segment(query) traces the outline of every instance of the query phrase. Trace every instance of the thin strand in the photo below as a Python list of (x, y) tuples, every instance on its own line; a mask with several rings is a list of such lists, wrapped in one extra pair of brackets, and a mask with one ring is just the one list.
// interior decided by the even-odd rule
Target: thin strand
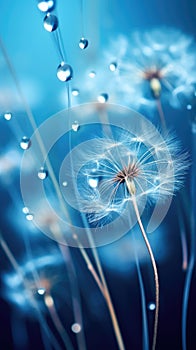
[(78, 288), (77, 279), (77, 277), (75, 269), (71, 255), (70, 249), (67, 245), (63, 245), (59, 244), (59, 247), (62, 254), (66, 262), (67, 262), (66, 267), (68, 275), (70, 285), (71, 293), (72, 304), (75, 322), (81, 325), (81, 331), (76, 334), (78, 345), (78, 349), (85, 350), (86, 350), (86, 345), (84, 332), (84, 328), (82, 314), (80, 296)]
[[(135, 257), (136, 265), (138, 276), (139, 283), (141, 296), (142, 316), (143, 335), (143, 350), (149, 350), (149, 338), (148, 331), (149, 333), (148, 327), (147, 314), (146, 309), (147, 309), (146, 305), (146, 301), (144, 285), (142, 275), (139, 261), (135, 247), (134, 245), (134, 253)], [(135, 238), (133, 233), (134, 244), (135, 242)]]
[(61, 45), (59, 36), (58, 29), (52, 33), (52, 37), (55, 48), (57, 53), (59, 57), (61, 62), (65, 62), (65, 57), (63, 52), (61, 48)]
[(195, 179), (196, 161), (195, 163), (196, 154), (195, 149), (196, 151), (196, 135), (192, 128), (192, 151), (193, 157), (191, 177), (191, 182), (190, 186), (191, 190), (191, 202), (192, 206), (191, 215), (191, 234), (190, 251), (190, 255), (187, 272), (186, 274), (183, 294), (182, 311), (182, 349), (185, 350), (187, 349), (187, 321), (188, 305), (189, 301), (191, 284), (193, 276), (193, 272), (195, 267), (195, 246), (196, 238), (195, 240), (196, 220), (196, 207), (195, 203), (196, 187)]
[(84, 10), (83, 12), (84, 9), (84, 5), (83, 7), (84, 3), (83, 5), (83, 0), (80, 0), (80, 9), (81, 23), (81, 29), (82, 37), (84, 37)]
[(103, 271), (101, 264), (96, 247), (95, 246), (93, 238), (89, 229), (87, 231), (88, 237), (91, 247), (94, 258), (100, 275), (101, 281), (103, 286), (105, 299), (108, 307), (112, 322), (119, 350), (125, 350), (125, 348), (123, 340), (119, 326), (114, 307), (112, 302), (107, 284)]
[(182, 216), (184, 216), (184, 212), (183, 214), (182, 209), (179, 205), (177, 208), (178, 209), (178, 213), (179, 227), (181, 241), (182, 257), (182, 270), (187, 270), (188, 264), (188, 250), (186, 236), (185, 224)]
[(156, 306), (155, 313), (154, 326), (153, 339), (152, 346), (152, 350), (155, 350), (156, 346), (157, 336), (158, 325), (159, 307), (159, 282), (158, 273), (157, 269), (156, 264), (152, 250), (146, 234), (141, 220), (137, 204), (136, 199), (134, 195), (132, 195), (132, 201), (135, 212), (139, 226), (145, 242), (147, 248), (150, 256), (153, 268), (154, 273), (155, 287), (155, 300)]
[[(52, 320), (64, 344), (66, 349), (69, 350), (74, 350), (72, 343), (69, 336), (64, 327), (60, 319), (56, 310), (56, 309), (53, 298), (52, 297), (50, 294), (45, 294), (44, 297), (44, 301), (46, 306), (48, 310)], [(47, 297), (51, 299), (48, 301)]]
[(159, 115), (163, 131), (164, 133), (167, 130), (165, 118), (161, 102), (160, 98), (157, 98), (156, 101), (157, 108)]

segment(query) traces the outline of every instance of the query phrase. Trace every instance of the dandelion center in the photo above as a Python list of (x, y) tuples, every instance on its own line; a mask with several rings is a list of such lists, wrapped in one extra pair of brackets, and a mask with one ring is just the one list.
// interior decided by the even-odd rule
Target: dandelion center
[(161, 80), (163, 76), (161, 70), (155, 67), (153, 68), (148, 69), (143, 72), (143, 78), (146, 80), (151, 81), (152, 79), (156, 79)]
[(139, 173), (139, 169), (136, 163), (129, 163), (128, 166), (124, 166), (124, 168), (118, 172), (114, 178), (113, 177), (113, 182), (124, 183), (126, 182), (126, 180), (132, 181), (135, 177), (137, 177)]

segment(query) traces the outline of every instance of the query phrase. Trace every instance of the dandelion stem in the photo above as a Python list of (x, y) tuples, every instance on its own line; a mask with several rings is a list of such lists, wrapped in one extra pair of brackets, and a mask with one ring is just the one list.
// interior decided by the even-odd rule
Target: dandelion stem
[(54, 301), (51, 295), (49, 294), (45, 294), (44, 299), (45, 304), (48, 310), (52, 320), (67, 350), (74, 350), (74, 349), (68, 334), (65, 329), (59, 317), (55, 306)]
[(115, 334), (119, 349), (120, 350), (125, 350), (125, 348), (122, 337), (118, 322), (113, 304), (111, 298), (109, 291), (101, 265), (100, 263), (100, 265), (101, 279), (103, 284), (104, 290), (104, 294), (105, 298), (108, 308), (111, 318)]
[(161, 123), (163, 131), (165, 132), (167, 129), (165, 117), (162, 106), (160, 98), (161, 97), (157, 98), (156, 97), (156, 102), (157, 108)]
[[(142, 314), (142, 319), (143, 325), (142, 323), (143, 329), (142, 328), (143, 333), (143, 350), (149, 350), (149, 336), (148, 325), (146, 307), (146, 300), (144, 286), (141, 270), (139, 261), (137, 253), (134, 244), (134, 252), (136, 264), (137, 274), (138, 274), (138, 278), (140, 289), (141, 298)], [(135, 244), (135, 238), (133, 233), (133, 238)]]
[[(118, 344), (119, 350), (125, 350), (125, 346), (124, 345), (123, 340), (118, 322), (113, 304), (111, 298), (107, 284), (99, 257), (91, 232), (87, 223), (86, 228), (89, 241), (98, 271), (101, 279), (101, 283), (102, 289), (100, 288), (105, 298), (105, 300), (107, 304), (111, 319), (113, 326), (114, 331), (116, 338)], [(83, 253), (85, 252), (83, 248)]]
[(135, 196), (133, 194), (132, 196), (132, 201), (135, 212), (139, 226), (145, 242), (147, 248), (150, 256), (153, 268), (154, 273), (155, 287), (155, 297), (156, 307), (155, 311), (154, 330), (153, 337), (152, 350), (155, 350), (156, 346), (157, 334), (158, 325), (159, 305), (159, 281), (157, 268), (153, 253), (142, 223), (139, 212)]
[(75, 318), (75, 322), (81, 325), (81, 331), (76, 334), (77, 339), (78, 347), (79, 350), (86, 350), (86, 345), (84, 331), (81, 306), (80, 298), (80, 294), (78, 288), (77, 277), (70, 250), (69, 246), (67, 244), (65, 239), (62, 234), (60, 227), (58, 223), (55, 224), (57, 225), (50, 225), (50, 231), (53, 236), (53, 237), (57, 239), (57, 241), (63, 241), (64, 244), (62, 244), (58, 243), (58, 246), (61, 253), (64, 259), (67, 271), (70, 286), (72, 303), (74, 318)]
[(91, 233), (87, 230), (88, 234), (89, 242), (91, 246), (94, 258), (100, 275), (100, 279), (92, 264), (85, 250), (82, 246), (77, 236), (75, 238), (78, 242), (78, 246), (83, 257), (86, 262), (88, 268), (96, 282), (105, 299), (110, 315), (114, 331), (116, 338), (118, 344), (119, 350), (125, 350), (125, 349), (121, 333), (114, 308), (110, 295), (102, 268), (100, 260), (96, 249), (94, 245), (93, 239)]

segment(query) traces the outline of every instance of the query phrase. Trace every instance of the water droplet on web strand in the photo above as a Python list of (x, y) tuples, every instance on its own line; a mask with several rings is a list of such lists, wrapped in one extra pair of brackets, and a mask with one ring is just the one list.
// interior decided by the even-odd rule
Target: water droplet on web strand
[(45, 16), (43, 23), (44, 23), (44, 27), (46, 31), (51, 32), (55, 31), (58, 27), (58, 18), (56, 16), (49, 13)]
[(116, 72), (117, 67), (117, 63), (115, 62), (111, 62), (109, 66), (110, 71), (114, 72), (115, 70)]
[(93, 79), (96, 75), (96, 72), (95, 71), (91, 71), (89, 74), (89, 77)]
[(72, 95), (75, 97), (79, 95), (79, 90), (77, 89), (72, 89)]
[(97, 98), (100, 103), (104, 103), (107, 102), (109, 97), (107, 93), (103, 93), (99, 95), (98, 98)]
[(41, 0), (43, 1), (38, 1), (38, 2), (37, 6), (40, 11), (43, 12), (49, 12), (53, 10), (55, 6), (55, 0), (44, 0), (46, 1)]
[(156, 306), (154, 302), (150, 302), (148, 305), (148, 309), (151, 311), (154, 311), (156, 308)]
[(57, 69), (57, 76), (60, 81), (65, 82), (66, 82), (72, 79), (73, 77), (73, 71), (72, 67), (68, 64), (64, 63), (66, 62), (61, 62)]
[(80, 49), (84, 50), (85, 49), (88, 47), (88, 40), (84, 38), (81, 38), (79, 42), (79, 45)]
[(73, 121), (75, 122), (72, 124), (72, 130), (76, 132), (79, 130), (79, 126), (80, 127), (78, 122), (77, 121)]
[(13, 115), (9, 112), (5, 112), (7, 113), (4, 113), (4, 119), (8, 121), (11, 120), (12, 116)]
[(28, 213), (26, 214), (26, 218), (28, 221), (32, 221), (34, 219), (34, 215), (32, 213)]
[(81, 325), (79, 323), (75, 323), (71, 326), (71, 330), (75, 333), (79, 333), (81, 330)]
[(38, 178), (42, 180), (46, 179), (48, 176), (48, 171), (42, 167), (41, 167), (39, 171), (38, 172)]
[(30, 148), (31, 144), (31, 140), (27, 137), (25, 136), (21, 139), (20, 146), (23, 150), (28, 150), (26, 149)]

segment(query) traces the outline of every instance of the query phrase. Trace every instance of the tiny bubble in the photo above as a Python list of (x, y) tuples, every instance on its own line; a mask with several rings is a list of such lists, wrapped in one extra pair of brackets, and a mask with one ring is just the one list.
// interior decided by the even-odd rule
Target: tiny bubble
[(12, 116), (12, 114), (8, 112), (6, 113), (4, 113), (4, 119), (8, 121), (11, 120)]
[(31, 144), (31, 141), (28, 137), (24, 136), (21, 141), (20, 143), (20, 147), (24, 150), (28, 150), (26, 149), (30, 148)]
[(96, 76), (96, 72), (95, 71), (91, 71), (89, 74), (89, 75), (90, 78), (94, 78)]
[(77, 89), (72, 89), (72, 95), (75, 97), (79, 95), (79, 90)]
[(45, 288), (38, 288), (37, 293), (40, 295), (44, 295), (46, 291)]
[(28, 221), (32, 221), (34, 218), (33, 214), (32, 213), (28, 213), (26, 214), (26, 218)]
[(79, 130), (79, 126), (80, 127), (78, 122), (77, 121), (73, 121), (75, 122), (72, 124), (72, 130), (76, 132)]
[(48, 176), (48, 171), (42, 167), (41, 167), (39, 171), (38, 170), (38, 175), (39, 179), (43, 180), (47, 178)]
[(37, 2), (39, 3), (37, 4), (38, 8), (41, 12), (49, 12), (53, 10), (55, 6), (55, 0), (42, 0)]
[(154, 302), (150, 302), (148, 305), (148, 309), (151, 311), (154, 311), (156, 308), (156, 306)]
[(29, 211), (28, 207), (23, 207), (22, 212), (25, 214), (29, 213)]
[(115, 62), (111, 62), (113, 63), (110, 63), (109, 67), (110, 71), (114, 72), (115, 70), (116, 72), (117, 67), (117, 63)]
[(109, 97), (107, 93), (103, 93), (99, 95), (98, 98), (97, 98), (100, 103), (104, 103), (107, 102), (107, 101)]
[(58, 27), (58, 18), (56, 16), (49, 13), (45, 16), (44, 21), (44, 29), (45, 27), (46, 31), (51, 32), (55, 31)]
[(99, 180), (98, 178), (89, 177), (88, 179), (88, 183), (91, 188), (97, 188)]
[(81, 325), (77, 323), (75, 323), (71, 326), (71, 330), (75, 333), (79, 333), (81, 330)]
[(67, 187), (68, 186), (68, 182), (67, 181), (63, 181), (62, 185), (64, 186), (62, 187)]
[(80, 49), (84, 50), (85, 49), (88, 47), (88, 40), (84, 38), (81, 38), (79, 42), (79, 45)]
[(191, 110), (192, 109), (192, 105), (190, 104), (189, 104), (186, 106), (187, 110)]
[(60, 81), (65, 82), (66, 82), (72, 79), (73, 77), (73, 71), (72, 67), (68, 64), (64, 63), (66, 62), (61, 62), (57, 69), (57, 76)]

